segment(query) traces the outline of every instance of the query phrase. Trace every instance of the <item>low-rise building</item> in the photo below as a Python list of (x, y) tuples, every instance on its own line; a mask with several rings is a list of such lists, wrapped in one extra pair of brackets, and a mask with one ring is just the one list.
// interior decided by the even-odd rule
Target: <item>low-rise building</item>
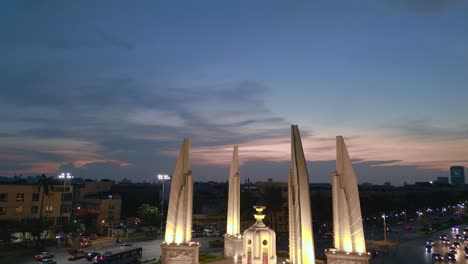
[(43, 217), (52, 218), (55, 225), (60, 225), (63, 223), (67, 223), (70, 221), (72, 200), (72, 195), (73, 187), (70, 185), (59, 185), (51, 186), (48, 193), (46, 193), (45, 188), (39, 184), (26, 184), (4, 183), (0, 185), (0, 220), (14, 220), (31, 219)]

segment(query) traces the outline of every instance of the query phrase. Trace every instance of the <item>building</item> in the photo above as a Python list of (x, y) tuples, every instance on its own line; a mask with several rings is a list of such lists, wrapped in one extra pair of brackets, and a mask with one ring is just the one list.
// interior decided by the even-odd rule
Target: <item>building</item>
[(437, 182), (439, 184), (449, 184), (449, 178), (447, 177), (437, 177), (436, 183)]
[(451, 184), (454, 185), (463, 185), (465, 184), (465, 180), (464, 167), (462, 166), (452, 166), (451, 168), (450, 166)]
[(82, 218), (89, 215), (94, 217), (97, 225), (97, 231), (110, 236), (114, 231), (115, 226), (121, 225), (121, 207), (122, 203), (120, 194), (111, 192), (111, 188), (114, 182), (108, 181), (94, 181), (86, 180), (82, 188), (78, 192), (79, 202), (77, 202), (77, 216)]
[(44, 188), (38, 184), (26, 184), (4, 183), (0, 185), (0, 220), (12, 220), (33, 219), (42, 217), (53, 218), (53, 223), (56, 225), (60, 225), (63, 223), (68, 223), (70, 220), (72, 208), (72, 197), (73, 187), (70, 185), (58, 185), (52, 186), (48, 194), (44, 193)]

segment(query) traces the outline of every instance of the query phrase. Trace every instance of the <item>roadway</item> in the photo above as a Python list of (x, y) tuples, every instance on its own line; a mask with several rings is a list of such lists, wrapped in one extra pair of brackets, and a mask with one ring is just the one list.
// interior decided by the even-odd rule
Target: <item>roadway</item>
[[(430, 253), (425, 253), (426, 240), (432, 240), (435, 242), (433, 251), (444, 256), (448, 251), (448, 246), (443, 245), (438, 237), (445, 233), (451, 241), (454, 242), (454, 233), (449, 229), (426, 235), (415, 234), (414, 230), (406, 232), (399, 239), (408, 240), (390, 248), (383, 254), (371, 259), (370, 264), (407, 263), (433, 263)], [(143, 256), (142, 260), (149, 260), (153, 259), (158, 260), (161, 254), (161, 247), (162, 239), (152, 239), (152, 240), (137, 242), (131, 242), (134, 247), (143, 247)], [(47, 250), (55, 253), (54, 259), (60, 264), (69, 263), (80, 264), (91, 263), (83, 259), (72, 261), (68, 260), (69, 255), (65, 248), (58, 248), (52, 247)], [(208, 246), (208, 242), (212, 240), (221, 240), (221, 237), (199, 237), (192, 239), (201, 243), (200, 252), (202, 253), (207, 252), (214, 253), (218, 255), (222, 254), (224, 248), (212, 248)], [(34, 255), (26, 255), (22, 256), (10, 257), (0, 259), (0, 263), (6, 263), (29, 264), (34, 263)], [(115, 249), (120, 248), (118, 244), (111, 244), (107, 246), (91, 247), (84, 249), (90, 253), (94, 251), (102, 253)], [(330, 247), (331, 241), (325, 240), (316, 242), (316, 252), (320, 254), (324, 248)], [(462, 245), (457, 256), (457, 263), (468, 263), (465, 259), (463, 248), (463, 243), (459, 243)], [(282, 241), (278, 241), (278, 250), (288, 250), (281, 247)], [(464, 228), (468, 225), (459, 225), (459, 232), (462, 233)], [(100, 243), (94, 243), (96, 246)]]
[[(130, 242), (133, 247), (143, 247), (143, 255), (142, 260), (151, 260), (153, 259), (158, 260), (161, 255), (161, 247), (162, 239), (152, 239), (152, 240), (137, 242)], [(66, 248), (60, 248), (52, 247), (45, 250), (55, 253), (54, 259), (57, 261), (57, 264), (90, 264), (91, 262), (85, 259), (73, 260), (68, 260), (69, 255)], [(192, 239), (201, 243), (200, 253), (208, 252), (218, 254), (222, 254), (224, 248), (213, 248), (209, 247), (208, 242), (212, 240), (222, 240), (222, 237), (200, 237)], [(34, 263), (34, 255), (24, 255), (22, 256), (13, 256), (0, 259), (0, 263), (30, 264)], [(102, 253), (120, 248), (119, 244), (113, 244), (108, 246), (96, 247), (91, 246), (91, 247), (82, 249), (89, 252), (97, 252)], [(98, 245), (100, 243), (96, 242), (94, 244)]]
[[(371, 259), (370, 264), (388, 264), (393, 263), (404, 264), (435, 263), (432, 259), (432, 253), (438, 253), (445, 257), (445, 255), (449, 250), (449, 246), (444, 245), (441, 241), (439, 237), (444, 234), (447, 235), (451, 242), (458, 241), (454, 239), (455, 233), (448, 229), (439, 231), (426, 235), (418, 235), (405, 242), (389, 248), (388, 251), (383, 254)], [(460, 241), (461, 246), (456, 256), (456, 262), (450, 262), (453, 263), (468, 263), (468, 259), (465, 259), (463, 241)], [(436, 243), (433, 246), (433, 252), (425, 252), (426, 240), (432, 240)], [(465, 224), (459, 226), (459, 233), (463, 235), (463, 228), (468, 226)], [(445, 260), (439, 263), (446, 262)]]

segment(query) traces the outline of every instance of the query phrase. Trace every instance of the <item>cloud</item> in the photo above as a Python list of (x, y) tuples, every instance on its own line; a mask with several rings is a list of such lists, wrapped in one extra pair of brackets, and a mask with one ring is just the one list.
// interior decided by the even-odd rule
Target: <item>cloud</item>
[(461, 120), (456, 124), (448, 124), (440, 122), (441, 123), (436, 123), (425, 120), (420, 119), (418, 120), (413, 120), (401, 122), (395, 122), (391, 125), (384, 126), (386, 129), (395, 131), (405, 136), (420, 138), (429, 138), (432, 140), (436, 138), (444, 140), (445, 139), (454, 139), (462, 140), (468, 137), (468, 123)]
[[(87, 165), (95, 163), (121, 166), (142, 166), (148, 168), (148, 162), (161, 165), (162, 155), (173, 158), (183, 137), (191, 137), (194, 146), (217, 146), (247, 142), (255, 139), (284, 137), (288, 132), (287, 123), (283, 118), (273, 115), (265, 106), (263, 101), (268, 89), (256, 81), (244, 81), (226, 84), (222, 87), (200, 87), (174, 88), (161, 86), (149, 87), (131, 78), (116, 78), (104, 80), (60, 80), (62, 76), (54, 75), (46, 69), (35, 72), (16, 72), (10, 69), (14, 73), (0, 78), (0, 83), (10, 88), (0, 98), (6, 111), (0, 114), (9, 128), (0, 138), (0, 146), (5, 147), (15, 146), (15, 150), (25, 152), (34, 149), (44, 156), (36, 160), (55, 165), (47, 167), (48, 171), (57, 170), (65, 163), (73, 164), (74, 168), (91, 168), (82, 172), (89, 172), (95, 168)], [(43, 173), (45, 168), (36, 167), (37, 173)], [(32, 172), (35, 168), (27, 168)], [(69, 84), (64, 88), (63, 83)]]

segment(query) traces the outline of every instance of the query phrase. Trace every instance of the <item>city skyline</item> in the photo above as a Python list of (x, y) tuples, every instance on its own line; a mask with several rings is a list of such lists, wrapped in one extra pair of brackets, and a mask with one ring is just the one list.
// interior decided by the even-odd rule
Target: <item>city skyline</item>
[(311, 182), (329, 182), (335, 167), (335, 136), (344, 135), (359, 182), (400, 184), (433, 180), (438, 176), (449, 176), (451, 166), (468, 166), (468, 123), (464, 117), (468, 110), (468, 27), (468, 3), (461, 1), (413, 0), (363, 1), (358, 6), (345, 1), (289, 2), (258, 2), (238, 1), (234, 3), (211, 1), (192, 3), (142, 1), (132, 5), (124, 1), (75, 2), (45, 1), (17, 1), (0, 4), (0, 53), (1, 85), (0, 176), (47, 174), (51, 176), (67, 170), (77, 177), (121, 179), (125, 177), (135, 181), (152, 180), (160, 173), (170, 173), (174, 168), (180, 143), (186, 136), (192, 140), (191, 152), (194, 181), (227, 181), (232, 147), (238, 144), (240, 169), (244, 179), (286, 181), (290, 156), (289, 125), (299, 124)]

